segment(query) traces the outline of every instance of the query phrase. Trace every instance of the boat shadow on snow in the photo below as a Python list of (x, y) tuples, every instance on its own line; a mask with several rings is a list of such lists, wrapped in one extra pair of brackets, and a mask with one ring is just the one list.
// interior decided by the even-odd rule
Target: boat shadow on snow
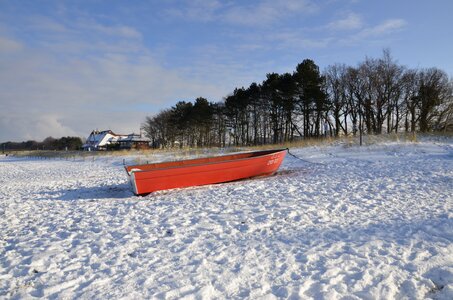
[(134, 197), (134, 195), (130, 188), (130, 186), (127, 182), (123, 184), (109, 185), (96, 186), (90, 187), (82, 187), (75, 189), (64, 189), (53, 191), (40, 193), (38, 200), (61, 200), (65, 201), (84, 200), (95, 200), (122, 199)]

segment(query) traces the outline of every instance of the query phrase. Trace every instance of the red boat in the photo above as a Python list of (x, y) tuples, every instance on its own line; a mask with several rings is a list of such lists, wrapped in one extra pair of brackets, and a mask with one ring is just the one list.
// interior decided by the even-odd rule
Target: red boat
[(148, 194), (155, 191), (162, 190), (227, 182), (258, 176), (270, 175), (277, 171), (286, 154), (286, 149), (278, 149), (276, 150), (270, 150), (247, 152), (220, 156), (168, 162), (129, 166), (125, 166), (127, 173), (128, 173), (133, 190), (136, 195), (141, 195)]

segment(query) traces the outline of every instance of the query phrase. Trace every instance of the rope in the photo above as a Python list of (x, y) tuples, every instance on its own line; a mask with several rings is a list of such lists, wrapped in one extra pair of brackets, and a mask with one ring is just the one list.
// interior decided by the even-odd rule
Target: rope
[(325, 165), (322, 163), (320, 163), (308, 161), (297, 156), (290, 152), (289, 148), (286, 148), (288, 154), (293, 157), (299, 160), (310, 164), (319, 165)]

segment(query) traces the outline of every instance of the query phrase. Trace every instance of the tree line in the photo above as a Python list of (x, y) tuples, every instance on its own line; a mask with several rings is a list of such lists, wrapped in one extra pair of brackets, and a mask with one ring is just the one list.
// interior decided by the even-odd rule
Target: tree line
[(154, 147), (197, 146), (255, 145), (287, 142), (299, 139), (326, 136), (355, 135), (359, 133), (376, 134), (398, 132), (426, 132), (436, 130), (453, 130), (453, 82), (444, 71), (437, 68), (411, 69), (398, 64), (391, 56), (389, 50), (384, 50), (381, 58), (367, 58), (355, 67), (339, 64), (330, 65), (322, 73), (313, 60), (307, 59), (298, 64), (294, 72), (281, 74), (269, 73), (261, 84), (253, 83), (247, 88), (237, 88), (220, 102), (211, 102), (201, 97), (192, 102), (180, 101), (174, 106), (146, 119), (142, 126)]
[(57, 139), (52, 137), (48, 137), (41, 142), (39, 142), (32, 140), (21, 142), (8, 142), (0, 144), (0, 151), (13, 150), (74, 150), (80, 150), (83, 144), (80, 137), (68, 137), (70, 136)]

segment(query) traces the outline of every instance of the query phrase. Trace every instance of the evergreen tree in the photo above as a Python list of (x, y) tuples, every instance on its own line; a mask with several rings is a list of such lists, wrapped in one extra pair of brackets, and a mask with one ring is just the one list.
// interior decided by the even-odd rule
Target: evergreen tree
[(303, 118), (303, 129), (304, 137), (308, 137), (314, 135), (319, 136), (320, 123), (322, 119), (322, 116), (329, 106), (327, 100), (327, 96), (323, 88), (324, 86), (324, 79), (319, 72), (319, 68), (311, 59), (307, 59), (298, 65), (294, 74), (296, 95), (297, 99), (296, 102), (299, 111)]

